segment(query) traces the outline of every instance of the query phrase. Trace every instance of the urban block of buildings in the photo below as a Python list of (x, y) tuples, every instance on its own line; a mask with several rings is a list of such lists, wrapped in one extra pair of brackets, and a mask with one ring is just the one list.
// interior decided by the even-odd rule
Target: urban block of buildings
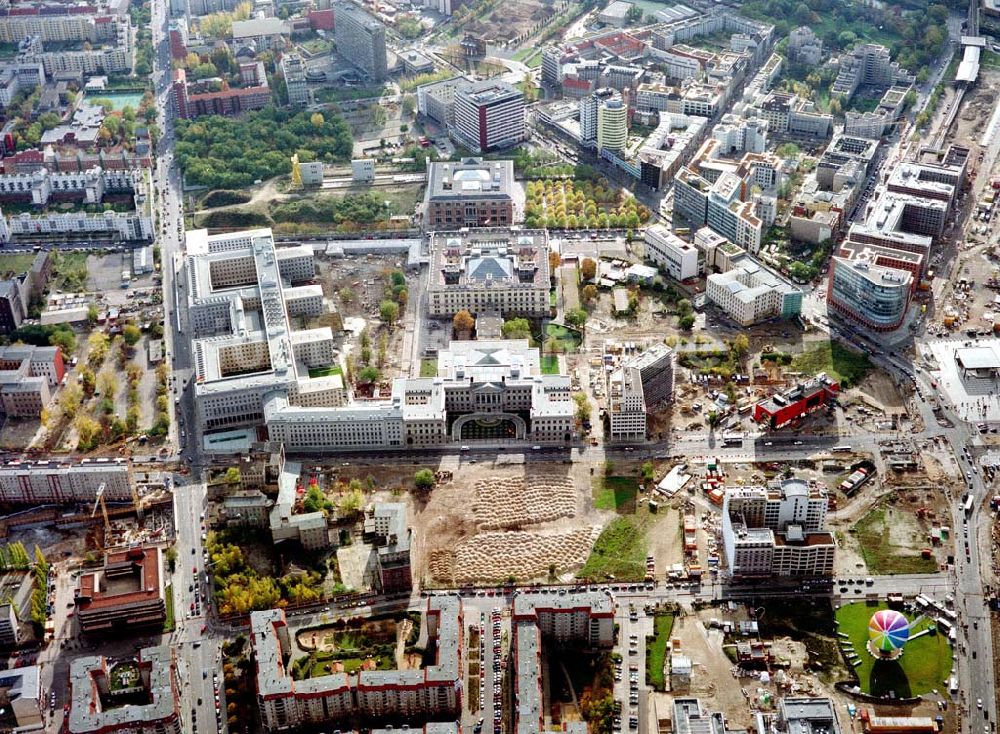
[(381, 671), (364, 669), (355, 675), (337, 673), (295, 681), (291, 676), (288, 658), (293, 649), (289, 630), (282, 609), (251, 613), (251, 640), (254, 651), (257, 698), (262, 725), (267, 732), (281, 731), (312, 724), (325, 724), (360, 716), (372, 722), (403, 716), (408, 718), (456, 715), (461, 712), (464, 657), (464, 629), (462, 601), (449, 595), (428, 597), (423, 620), (429, 637), (435, 644), (438, 658), (425, 669)]
[(614, 623), (615, 604), (610, 592), (598, 591), (568, 593), (564, 595), (546, 594), (518, 591), (514, 596), (511, 620), (512, 634), (511, 643), (515, 704), (513, 708), (513, 731), (517, 734), (535, 734), (545, 730), (542, 700), (542, 649), (544, 644), (580, 644), (595, 649), (609, 649), (614, 643)]
[[(7, 417), (28, 418), (38, 418), (49, 403), (66, 370), (61, 351), (58, 347), (38, 347), (30, 345), (13, 345), (0, 348), (0, 408)], [(10, 302), (4, 291), (4, 286), (12, 281), (0, 282), (0, 315)]]
[(44, 696), (41, 686), (41, 668), (35, 665), (0, 671), (0, 693), (9, 703), (10, 711), (6, 721), (12, 723), (17, 731), (42, 730), (46, 722), (44, 710), (45, 705)]
[(672, 350), (660, 342), (638, 353), (632, 348), (616, 344), (606, 345), (603, 359), (607, 377), (608, 410), (610, 433), (608, 437), (611, 442), (641, 442), (647, 439), (647, 416), (672, 399), (675, 375), (675, 356)]
[(127, 15), (97, 15), (84, 12), (72, 15), (68, 6), (46, 4), (46, 12), (37, 14), (11, 14), (6, 16), (0, 32), (0, 41), (18, 45), (18, 62), (41, 64), (46, 77), (52, 78), (61, 73), (90, 74), (118, 74), (129, 71), (132, 67), (135, 53), (135, 31)]
[(151, 241), (154, 236), (150, 179), (148, 170), (104, 170), (97, 168), (82, 172), (53, 173), (46, 169), (38, 169), (31, 173), (11, 173), (0, 175), (0, 200), (18, 203), (28, 203), (41, 208), (50, 204), (75, 200), (85, 204), (98, 204), (110, 195), (130, 196), (134, 210), (127, 212), (107, 211), (95, 214), (82, 211), (44, 212), (40, 213), (24, 212), (5, 217), (0, 212), (0, 245), (22, 239), (30, 241), (76, 234), (99, 234), (125, 241)]
[(717, 305), (737, 324), (744, 327), (752, 326), (775, 318), (792, 320), (801, 314), (803, 291), (781, 275), (746, 253), (730, 260), (730, 266), (722, 272), (708, 274), (706, 281), (706, 297)]
[(171, 91), (174, 108), (178, 117), (188, 119), (209, 115), (236, 116), (245, 112), (262, 109), (272, 103), (272, 95), (265, 76), (261, 75), (252, 83), (242, 87), (236, 87), (215, 91), (191, 91), (184, 68), (174, 69)]
[(80, 630), (85, 634), (115, 634), (143, 628), (162, 628), (166, 617), (166, 609), (162, 587), (160, 549), (155, 546), (142, 546), (106, 553), (101, 571), (82, 573), (74, 598)]
[[(207, 430), (265, 425), (271, 440), (283, 442), (288, 450), (334, 451), (361, 448), (409, 448), (477, 438), (477, 418), (499, 419), (497, 439), (566, 441), (573, 431), (573, 406), (567, 377), (541, 374), (539, 352), (522, 340), (487, 342), (455, 342), (439, 354), (438, 378), (396, 378), (385, 398), (353, 401), (340, 374), (309, 379), (308, 368), (334, 365), (333, 335), (329, 328), (292, 331), (289, 318), (298, 315), (319, 315), (323, 307), (320, 286), (291, 286), (314, 277), (312, 250), (300, 247), (275, 250), (270, 229), (210, 236), (202, 230), (188, 232), (186, 275), (190, 324), (198, 371), (195, 390), (201, 423)], [(433, 315), (449, 315), (460, 309), (495, 308), (507, 313), (535, 313), (543, 303), (548, 308), (548, 250), (543, 233), (512, 233), (507, 230), (475, 230), (471, 233), (442, 234), (434, 261), (443, 273), (441, 288), (431, 286), (428, 297)]]
[(752, 486), (726, 490), (722, 513), (722, 537), (729, 574), (732, 578), (829, 576), (834, 571), (835, 539), (825, 528), (828, 500), (825, 490), (818, 489), (797, 478), (774, 482), (767, 487)]
[[(69, 709), (66, 719), (66, 729), (69, 734), (91, 734), (96, 731), (105, 734), (181, 734), (183, 727), (180, 711), (180, 684), (174, 650), (166, 645), (141, 650), (136, 659), (116, 661), (103, 656), (87, 656), (75, 658), (70, 665), (69, 678)], [(139, 679), (133, 687), (122, 688), (111, 679), (119, 665), (138, 668)], [(136, 703), (137, 698), (145, 702)]]
[(908, 86), (914, 84), (914, 76), (891, 60), (890, 50), (881, 44), (863, 43), (854, 46), (849, 53), (843, 54), (840, 59), (838, 74), (830, 89), (830, 95), (838, 95), (849, 101), (862, 85), (889, 87), (896, 85)]
[(790, 61), (811, 66), (818, 66), (824, 57), (823, 43), (808, 26), (802, 26), (790, 31), (787, 51)]
[(454, 124), (455, 99), (458, 92), (467, 89), (472, 86), (473, 82), (465, 77), (458, 76), (451, 78), (429, 83), (417, 87), (417, 110), (419, 114), (447, 128)]
[(464, 232), (440, 232), (432, 234), (430, 245), (431, 252), (430, 275), (427, 290), (427, 306), (429, 315), (436, 317), (449, 317), (464, 309), (473, 314), (495, 310), (503, 314), (539, 317), (549, 314), (550, 277), (547, 234), (545, 230), (513, 230), (500, 228), (481, 229)]
[(706, 225), (738, 246), (754, 254), (759, 251), (764, 231), (774, 222), (777, 214), (776, 199), (772, 193), (779, 183), (780, 160), (771, 154), (745, 153), (739, 161), (722, 158), (719, 140), (708, 139), (692, 160), (674, 175), (674, 209), (695, 228)]
[(445, 230), (449, 231), (470, 227), (507, 227), (513, 224), (515, 214), (513, 189), (517, 186), (514, 179), (513, 162), (509, 160), (485, 161), (479, 158), (467, 158), (457, 162), (428, 162), (428, 181), (424, 200), (425, 208), (424, 222), (427, 230), (436, 231)]
[(880, 186), (876, 200), (869, 205), (865, 222), (852, 225), (845, 240), (831, 258), (831, 273), (828, 286), (828, 303), (836, 312), (874, 331), (893, 331), (903, 324), (911, 301), (927, 272), (932, 246), (945, 228), (956, 200), (965, 182), (969, 150), (958, 146), (950, 146), (938, 160), (899, 163)]
[(27, 571), (6, 571), (0, 578), (0, 646), (7, 649), (17, 647), (26, 639), (30, 639), (25, 627), (31, 624), (31, 599), (33, 588), (33, 575)]

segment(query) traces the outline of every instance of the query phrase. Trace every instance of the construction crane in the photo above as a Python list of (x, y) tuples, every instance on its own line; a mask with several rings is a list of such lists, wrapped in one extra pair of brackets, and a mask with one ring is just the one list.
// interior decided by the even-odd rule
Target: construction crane
[(96, 513), (99, 506), (102, 511), (104, 526), (104, 536), (103, 541), (99, 543), (100, 550), (103, 551), (107, 540), (111, 534), (111, 528), (104, 496), (107, 483), (103, 482), (99, 486), (96, 493), (95, 504), (91, 514), (92, 519)]

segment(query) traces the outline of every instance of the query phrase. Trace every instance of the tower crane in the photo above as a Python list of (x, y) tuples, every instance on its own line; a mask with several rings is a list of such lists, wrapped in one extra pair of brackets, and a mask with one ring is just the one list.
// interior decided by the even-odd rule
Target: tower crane
[(104, 495), (106, 487), (106, 483), (102, 482), (97, 489), (95, 503), (91, 515), (92, 519), (100, 506), (102, 512), (104, 523), (104, 541), (99, 544), (102, 551), (111, 532), (111, 525), (109, 519)]

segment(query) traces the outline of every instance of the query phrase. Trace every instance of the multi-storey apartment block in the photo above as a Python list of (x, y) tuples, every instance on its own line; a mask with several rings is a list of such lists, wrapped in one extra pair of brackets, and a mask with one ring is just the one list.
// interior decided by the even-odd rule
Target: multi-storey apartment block
[[(103, 656), (87, 656), (74, 658), (69, 670), (70, 700), (65, 726), (68, 734), (91, 734), (96, 731), (105, 734), (181, 734), (183, 727), (179, 709), (181, 697), (175, 653), (173, 648), (165, 645), (141, 650), (136, 658), (120, 661), (127, 666), (135, 665), (139, 672), (138, 690), (123, 689), (111, 679), (115, 672), (116, 662)], [(143, 694), (142, 703), (134, 703), (135, 693)]]
[(382, 593), (389, 594), (409, 591), (412, 587), (412, 575), (410, 561), (411, 530), (408, 525), (406, 505), (402, 503), (377, 503), (366, 514), (364, 529), (366, 536), (371, 539), (376, 548), (376, 568), (379, 588)]
[(383, 81), (388, 73), (386, 49), (385, 26), (359, 6), (351, 2), (340, 2), (334, 6), (335, 27), (334, 36), (338, 54), (361, 70), (374, 81)]
[(647, 437), (647, 415), (671, 399), (674, 387), (674, 352), (664, 344), (654, 344), (637, 355), (625, 356), (614, 366), (614, 355), (611, 349), (606, 350), (605, 365), (615, 367), (607, 372), (608, 410), (610, 425), (610, 440), (614, 442), (629, 441), (645, 441)]
[(541, 679), (542, 671), (541, 652), (543, 643), (557, 644), (575, 643), (598, 649), (609, 649), (614, 643), (614, 602), (609, 592), (586, 592), (561, 595), (547, 595), (522, 591), (515, 594), (511, 620), (513, 665), (515, 696), (513, 731), (517, 734), (535, 734), (544, 730)]
[(462, 601), (456, 597), (436, 596), (428, 598), (424, 618), (429, 638), (435, 641), (438, 654), (434, 664), (421, 670), (376, 671), (366, 670), (354, 675), (338, 673), (296, 681), (292, 679), (286, 659), (293, 649), (284, 611), (278, 609), (251, 613), (251, 640), (255, 655), (257, 696), (262, 724), (266, 732), (278, 732), (312, 724), (324, 724), (360, 716), (372, 721), (401, 716), (409, 718), (455, 715), (461, 712), (464, 653), (463, 645), (464, 633)]
[(100, 485), (105, 485), (105, 500), (110, 501), (132, 501), (134, 482), (130, 468), (124, 459), (84, 460), (78, 464), (62, 463), (58, 461), (20, 462), (11, 462), (0, 467), (0, 502), (15, 504), (80, 504), (93, 503)]

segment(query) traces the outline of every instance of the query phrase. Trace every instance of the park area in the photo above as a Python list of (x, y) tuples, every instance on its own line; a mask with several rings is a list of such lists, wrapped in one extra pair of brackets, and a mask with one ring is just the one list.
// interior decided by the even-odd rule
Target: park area
[(529, 228), (544, 227), (567, 229), (627, 228), (635, 229), (648, 220), (651, 213), (632, 196), (627, 196), (610, 186), (606, 180), (577, 182), (569, 180), (550, 179), (526, 183), (525, 227)]
[(868, 652), (869, 622), (875, 613), (889, 607), (884, 603), (848, 603), (837, 609), (835, 615), (842, 650), (846, 657), (856, 655), (856, 662), (847, 664), (857, 677), (859, 687), (864, 693), (880, 697), (911, 698), (945, 687), (952, 668), (952, 649), (947, 637), (931, 619), (923, 617), (910, 620), (909, 639), (903, 647), (902, 655), (896, 660), (877, 660)]

